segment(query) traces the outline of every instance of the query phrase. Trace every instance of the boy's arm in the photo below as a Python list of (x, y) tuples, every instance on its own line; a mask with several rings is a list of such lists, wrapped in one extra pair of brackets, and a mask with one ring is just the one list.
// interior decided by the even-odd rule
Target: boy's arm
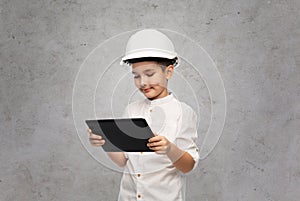
[(159, 134), (154, 133), (155, 137), (153, 137), (149, 139), (149, 143), (147, 143), (147, 146), (154, 151), (159, 154), (166, 154), (167, 156), (171, 161), (175, 167), (184, 173), (186, 173), (192, 170), (195, 166), (197, 158), (197, 155), (194, 160), (194, 158), (189, 152), (193, 153), (191, 150), (192, 147), (186, 151), (181, 149), (176, 145), (168, 140), (165, 136), (157, 135)]
[[(122, 167), (126, 165), (127, 159), (125, 156), (124, 152), (107, 152), (107, 154), (113, 162), (117, 164), (118, 166)], [(106, 140), (102, 139), (102, 136), (100, 136), (97, 134), (93, 134), (91, 129), (88, 128), (87, 130), (89, 133), (90, 134), (89, 139), (91, 144), (96, 147), (104, 145), (105, 141)]]
[(155, 136), (149, 139), (147, 145), (150, 149), (154, 150), (157, 154), (166, 154), (177, 169), (184, 173), (190, 172), (192, 170), (196, 168), (199, 160), (199, 156), (198, 149), (196, 142), (198, 137), (197, 132), (197, 116), (195, 112), (191, 108), (187, 108), (183, 113), (185, 117), (182, 117), (181, 126), (179, 130), (179, 134), (176, 137), (174, 143), (170, 142), (165, 136), (159, 135), (156, 133), (154, 133)]
[(174, 166), (179, 170), (184, 173), (187, 173), (193, 169), (195, 162), (192, 156), (187, 152), (179, 148), (179, 147), (172, 143), (170, 143), (169, 149), (167, 153), (167, 155), (173, 163)]
[(125, 166), (128, 159), (125, 156), (123, 152), (107, 152), (107, 154), (113, 162), (119, 166), (119, 167), (123, 167)]

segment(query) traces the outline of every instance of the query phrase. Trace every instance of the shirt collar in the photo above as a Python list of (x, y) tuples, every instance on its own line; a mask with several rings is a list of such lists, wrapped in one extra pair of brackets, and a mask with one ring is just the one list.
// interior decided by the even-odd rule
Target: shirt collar
[(170, 90), (168, 94), (168, 95), (162, 98), (151, 100), (147, 98), (145, 100), (147, 104), (152, 105), (158, 105), (169, 102), (169, 101), (173, 99), (173, 97), (174, 97), (172, 92)]

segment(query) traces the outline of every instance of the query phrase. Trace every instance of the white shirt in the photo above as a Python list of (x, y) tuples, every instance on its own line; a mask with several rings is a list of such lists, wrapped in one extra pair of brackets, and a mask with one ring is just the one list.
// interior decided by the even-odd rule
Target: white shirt
[[(126, 158), (128, 158), (121, 181), (118, 201), (130, 201), (135, 200), (142, 201), (185, 201), (185, 191), (186, 179), (185, 174), (178, 170), (171, 161), (165, 154), (158, 154), (154, 152), (124, 152)], [(181, 149), (189, 153), (193, 158), (195, 162), (193, 170), (196, 168), (199, 159), (198, 148), (196, 144), (197, 138), (197, 116), (193, 109), (185, 103), (178, 101), (170, 91), (168, 96), (158, 99), (152, 100), (146, 99), (133, 102), (127, 106), (123, 115), (125, 117), (141, 117), (145, 118), (152, 131), (164, 136), (171, 142), (175, 144)]]

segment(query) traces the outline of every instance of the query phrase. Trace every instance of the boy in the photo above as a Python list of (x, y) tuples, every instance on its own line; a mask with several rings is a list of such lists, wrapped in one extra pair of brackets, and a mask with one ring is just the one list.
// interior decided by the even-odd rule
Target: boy
[[(197, 135), (197, 127), (196, 129), (197, 116), (190, 106), (177, 100), (167, 86), (168, 80), (172, 77), (174, 70), (174, 66), (178, 65), (178, 58), (173, 45), (169, 38), (157, 30), (147, 29), (138, 32), (131, 36), (127, 44), (125, 57), (122, 58), (122, 62), (131, 66), (135, 85), (146, 98), (145, 100), (136, 101), (128, 105), (125, 110), (124, 116), (130, 117), (135, 116), (144, 116), (152, 129), (153, 121), (164, 123), (159, 129), (159, 133), (155, 132), (153, 137), (149, 139), (148, 147), (155, 152), (115, 152), (107, 153), (113, 162), (121, 167), (125, 167), (120, 187), (119, 201), (135, 200), (158, 201), (162, 200), (166, 201), (185, 200), (185, 174), (196, 168), (199, 159), (198, 150), (196, 145)], [(102, 146), (105, 142), (100, 136), (93, 134), (89, 128), (90, 137), (90, 141), (93, 146)], [(163, 112), (156, 117), (151, 116), (155, 109)]]

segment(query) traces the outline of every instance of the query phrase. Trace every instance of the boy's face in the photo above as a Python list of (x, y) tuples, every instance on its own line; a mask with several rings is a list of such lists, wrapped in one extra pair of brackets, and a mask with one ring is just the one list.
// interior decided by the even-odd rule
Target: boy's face
[(174, 67), (171, 65), (167, 67), (166, 68), (164, 72), (163, 71), (161, 67), (154, 61), (145, 61), (141, 62), (137, 62), (132, 64), (132, 73), (134, 76), (134, 81), (136, 86), (147, 98), (152, 100), (164, 97), (168, 95), (167, 87), (168, 81), (166, 80), (170, 79), (173, 73)]

